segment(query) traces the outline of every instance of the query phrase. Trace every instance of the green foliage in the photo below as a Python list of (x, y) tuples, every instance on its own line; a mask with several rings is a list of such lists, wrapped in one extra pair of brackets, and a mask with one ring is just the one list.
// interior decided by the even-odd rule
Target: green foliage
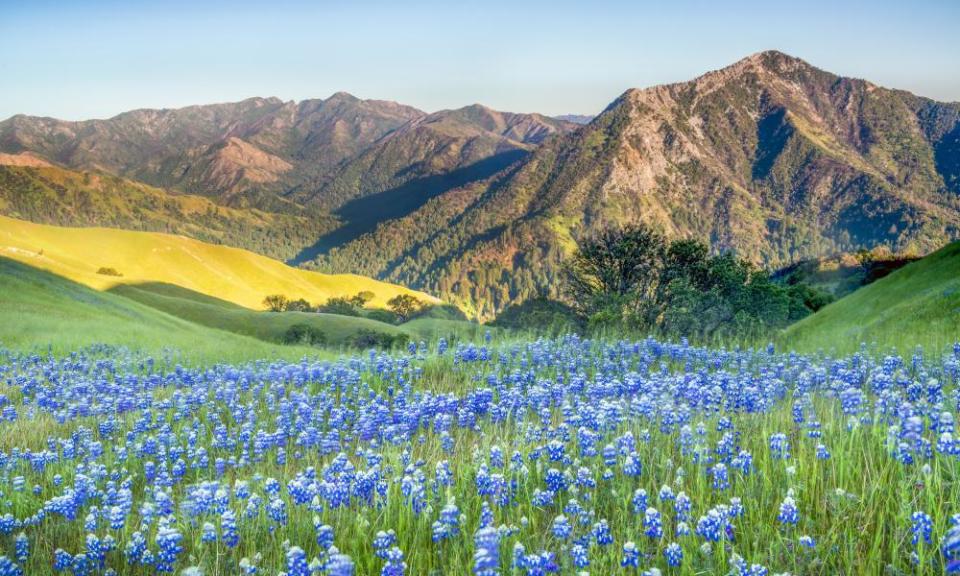
[(289, 301), (286, 296), (279, 294), (275, 294), (264, 297), (263, 304), (266, 309), (273, 312), (281, 312), (285, 311)]
[(687, 336), (701, 340), (721, 338), (759, 338), (824, 306), (829, 297), (812, 288), (800, 284), (786, 288), (771, 281), (769, 274), (730, 254), (711, 256), (705, 244), (695, 240), (679, 240), (667, 243), (662, 236), (643, 226), (631, 226), (621, 229), (609, 229), (581, 243), (566, 267), (566, 282), (568, 297), (590, 328), (627, 327), (674, 336)]
[(284, 311), (291, 312), (310, 312), (314, 310), (311, 304), (307, 300), (300, 298), (296, 300), (290, 300), (286, 303), (284, 307)]
[(391, 311), (393, 311), (401, 322), (411, 319), (414, 315), (423, 310), (425, 304), (418, 298), (409, 294), (400, 294), (388, 300), (387, 304)]
[(360, 316), (355, 300), (349, 297), (331, 297), (317, 309), (322, 313), (337, 314), (347, 316)]
[(282, 340), (284, 344), (289, 344), (312, 346), (322, 346), (327, 344), (327, 339), (325, 334), (318, 328), (302, 323), (297, 323), (289, 327), (284, 333)]
[(543, 296), (539, 296), (518, 304), (512, 304), (499, 314), (495, 320), (489, 323), (490, 326), (514, 330), (535, 330), (539, 332), (558, 333), (581, 331), (584, 326), (582, 319), (574, 308), (560, 301)]
[(102, 275), (116, 277), (121, 277), (124, 275), (120, 273), (113, 267), (101, 267), (97, 270), (97, 274)]
[(366, 329), (360, 329), (350, 340), (351, 345), (358, 348), (384, 348), (389, 349), (406, 345), (409, 340), (409, 335), (404, 333), (399, 333), (391, 334), (384, 332)]

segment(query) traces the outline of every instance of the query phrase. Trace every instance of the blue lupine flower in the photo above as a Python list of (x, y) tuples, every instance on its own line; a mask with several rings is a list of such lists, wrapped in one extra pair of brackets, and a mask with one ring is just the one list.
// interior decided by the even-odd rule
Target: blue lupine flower
[(675, 542), (670, 542), (664, 550), (664, 556), (667, 562), (668, 566), (674, 567), (678, 567), (681, 565), (683, 558), (683, 552), (681, 546)]
[(221, 524), (220, 524), (223, 542), (228, 548), (232, 548), (238, 545), (240, 539), (238, 530), (236, 514), (231, 510), (226, 510), (221, 517)]
[(626, 567), (639, 567), (640, 553), (635, 543), (631, 542), (626, 542), (623, 546), (623, 557), (621, 561), (621, 566)]
[(174, 528), (167, 526), (161, 526), (156, 536), (156, 541), (159, 551), (157, 555), (156, 570), (159, 572), (173, 572), (173, 568), (176, 561), (177, 557), (183, 549), (181, 545), (182, 535)]
[(12, 560), (5, 556), (0, 556), (0, 576), (23, 576), (23, 570)]
[(396, 547), (391, 547), (386, 554), (386, 561), (381, 571), (381, 576), (403, 576), (407, 567), (402, 550)]
[(932, 519), (926, 512), (918, 511), (911, 514), (912, 528), (911, 526), (912, 536), (912, 543), (916, 546), (921, 540), (927, 544), (931, 543), (932, 526)]
[(784, 524), (790, 524), (794, 525), (798, 523), (799, 519), (799, 513), (794, 499), (788, 495), (783, 501), (780, 506), (778, 515), (777, 517), (778, 521)]
[(637, 489), (634, 493), (631, 500), (632, 508), (633, 512), (638, 514), (642, 512), (645, 512), (648, 507), (648, 496), (646, 491), (642, 489)]
[(355, 565), (351, 558), (347, 555), (341, 553), (337, 553), (331, 555), (326, 565), (327, 576), (354, 576)]
[(592, 533), (598, 545), (605, 546), (613, 543), (613, 538), (608, 523), (604, 518), (593, 525)]
[(579, 544), (575, 544), (571, 549), (571, 556), (575, 567), (580, 568), (587, 568), (590, 564), (589, 557), (587, 548)]
[(943, 555), (946, 560), (945, 569), (948, 574), (955, 574), (960, 573), (960, 523), (954, 523), (947, 532), (943, 540), (941, 547)]
[(663, 534), (663, 526), (660, 512), (654, 508), (651, 507), (646, 510), (644, 518), (644, 532), (646, 536), (655, 539), (661, 538)]
[(473, 561), (473, 572), (475, 576), (499, 576), (499, 534), (497, 530), (491, 527), (486, 527), (478, 530), (475, 534), (474, 539), (475, 549)]
[(18, 562), (23, 563), (29, 559), (30, 551), (30, 543), (29, 539), (24, 532), (20, 532), (15, 539), (15, 557)]
[(310, 576), (310, 570), (304, 550), (297, 546), (293, 546), (286, 552), (286, 571), (288, 576)]
[(557, 515), (553, 521), (552, 526), (552, 532), (555, 537), (562, 540), (567, 539), (572, 533), (572, 527), (566, 517), (562, 515)]

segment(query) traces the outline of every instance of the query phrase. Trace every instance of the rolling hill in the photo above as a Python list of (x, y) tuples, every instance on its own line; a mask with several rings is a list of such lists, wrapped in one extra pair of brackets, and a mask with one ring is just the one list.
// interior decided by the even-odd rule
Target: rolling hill
[(88, 346), (101, 345), (121, 346), (155, 355), (169, 355), (175, 362), (204, 363), (242, 361), (254, 358), (281, 358), (292, 360), (308, 355), (323, 354), (315, 349), (296, 346), (282, 346), (192, 323), (116, 294), (97, 291), (61, 277), (0, 256), (0, 346), (44, 353), (50, 350), (61, 354), (76, 351)]
[(278, 259), (289, 260), (318, 237), (336, 226), (336, 220), (318, 213), (298, 214), (268, 212), (252, 208), (240, 209), (218, 204), (206, 197), (173, 193), (98, 170), (74, 171), (44, 163), (25, 153), (17, 155), (0, 155), (0, 214), (32, 222), (65, 226), (96, 226), (186, 235), (203, 241), (243, 248)]
[(575, 239), (616, 223), (644, 221), (674, 237), (699, 237), (718, 250), (730, 250), (774, 268), (804, 259), (884, 245), (897, 252), (927, 253), (960, 236), (960, 104), (940, 103), (862, 80), (838, 77), (780, 52), (763, 52), (689, 82), (629, 90), (583, 128), (547, 140), (526, 158), (486, 180), (472, 183), (432, 199), (407, 216), (384, 222), (371, 232), (326, 252), (315, 265), (325, 271), (350, 270), (431, 291), (487, 318), (509, 304), (544, 292), (556, 294), (559, 265)]
[[(437, 302), (434, 297), (398, 286), (351, 274), (329, 275), (293, 268), (280, 262), (245, 250), (206, 243), (183, 236), (102, 228), (69, 228), (37, 224), (0, 216), (0, 255), (56, 274), (99, 290), (106, 290), (116, 286), (150, 283), (170, 284), (201, 294), (214, 297), (253, 310), (261, 310), (264, 297), (270, 294), (282, 294), (292, 298), (303, 298), (315, 304), (322, 303), (332, 296), (353, 295), (361, 291), (371, 291), (375, 295), (370, 305), (382, 307), (391, 296), (403, 293), (413, 294), (426, 301)], [(101, 268), (111, 269), (122, 277), (97, 273)]]
[(787, 329), (780, 340), (791, 349), (812, 352), (820, 350), (844, 353), (855, 351), (861, 343), (876, 344), (882, 348), (898, 347), (900, 353), (910, 353), (914, 345), (922, 345), (930, 353), (941, 353), (960, 339), (960, 242), (955, 242), (915, 262), (911, 263), (831, 304)]

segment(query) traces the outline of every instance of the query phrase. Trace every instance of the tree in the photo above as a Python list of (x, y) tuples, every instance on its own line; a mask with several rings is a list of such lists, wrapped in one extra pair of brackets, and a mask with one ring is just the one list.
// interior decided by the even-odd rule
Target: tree
[(564, 269), (565, 283), (569, 299), (582, 315), (589, 316), (596, 314), (617, 316), (617, 313), (641, 313), (640, 309), (650, 303), (655, 294), (665, 253), (665, 241), (659, 233), (643, 225), (633, 225), (622, 229), (610, 228), (582, 241)]
[(623, 324), (671, 336), (689, 336), (701, 339), (719, 337), (760, 337), (814, 311), (829, 301), (823, 293), (808, 287), (784, 287), (773, 282), (767, 272), (732, 254), (711, 255), (708, 247), (700, 241), (684, 239), (666, 243), (660, 235), (642, 226), (633, 226), (619, 230), (607, 230), (594, 237), (582, 241), (573, 257), (565, 266), (567, 295), (578, 313), (594, 327), (616, 324)]
[(359, 314), (352, 298), (340, 296), (329, 298), (324, 304), (319, 307), (319, 311), (325, 313), (342, 315), (347, 316), (358, 316)]
[(287, 302), (284, 308), (285, 311), (294, 312), (310, 312), (314, 309), (307, 300), (301, 298), (296, 300), (291, 300)]
[(358, 308), (363, 308), (366, 304), (374, 299), (375, 295), (372, 291), (362, 291), (350, 298), (351, 303)]
[(409, 294), (400, 294), (387, 301), (388, 308), (396, 314), (401, 322), (408, 320), (414, 314), (418, 312), (422, 309), (424, 304), (421, 300), (414, 296)]
[(266, 296), (263, 301), (263, 304), (265, 308), (273, 312), (281, 312), (285, 310), (289, 299), (286, 296), (278, 294)]

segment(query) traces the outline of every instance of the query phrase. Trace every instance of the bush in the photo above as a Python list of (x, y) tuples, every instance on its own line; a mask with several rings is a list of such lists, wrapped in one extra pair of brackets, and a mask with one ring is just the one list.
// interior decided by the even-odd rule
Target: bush
[(319, 312), (347, 316), (359, 316), (359, 312), (353, 299), (345, 297), (331, 297), (322, 305), (318, 309)]
[(661, 235), (642, 226), (604, 231), (595, 237), (581, 242), (576, 253), (566, 265), (567, 294), (579, 314), (588, 321), (591, 328), (628, 327), (670, 336), (688, 336), (703, 340), (719, 338), (759, 338), (813, 312), (829, 302), (828, 296), (806, 286), (783, 287), (772, 281), (768, 273), (731, 254), (711, 255), (707, 246), (696, 240), (679, 240), (668, 243)]
[(362, 329), (353, 336), (350, 341), (351, 345), (358, 348), (390, 348), (407, 345), (410, 336), (402, 333), (395, 335), (368, 329)]
[(326, 335), (318, 328), (302, 323), (298, 323), (290, 326), (285, 332), (282, 338), (283, 344), (294, 345), (322, 346), (327, 343)]
[(115, 268), (109, 267), (101, 267), (97, 270), (97, 274), (102, 275), (116, 277), (121, 277), (124, 275), (118, 272)]
[(296, 300), (291, 300), (286, 303), (284, 310), (290, 312), (312, 312), (313, 308), (309, 302), (302, 298)]
[(366, 312), (366, 317), (369, 319), (389, 324), (393, 324), (397, 322), (397, 316), (391, 311), (383, 309), (374, 309)]
[(511, 305), (504, 309), (490, 325), (496, 327), (516, 330), (531, 329), (556, 333), (581, 330), (583, 326), (583, 322), (572, 307), (562, 302), (550, 299), (544, 296), (540, 296), (520, 303)]
[(285, 311), (289, 300), (286, 296), (278, 294), (266, 296), (263, 301), (263, 304), (266, 309), (273, 312), (281, 312)]

